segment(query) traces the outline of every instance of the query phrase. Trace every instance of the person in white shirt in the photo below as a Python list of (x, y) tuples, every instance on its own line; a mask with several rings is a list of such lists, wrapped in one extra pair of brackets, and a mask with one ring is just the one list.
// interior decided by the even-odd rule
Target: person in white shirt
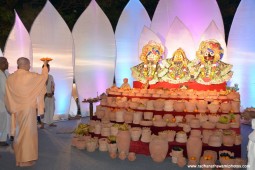
[[(53, 118), (55, 110), (55, 99), (54, 95), (55, 87), (54, 79), (52, 75), (48, 74), (48, 78), (46, 82), (46, 85), (47, 91), (45, 95), (45, 111), (44, 116), (41, 120), (41, 127), (39, 128), (43, 129), (44, 128), (44, 124), (47, 124), (52, 127), (54, 127), (58, 126), (53, 123)], [(48, 71), (50, 71), (50, 66), (51, 65), (47, 64)]]

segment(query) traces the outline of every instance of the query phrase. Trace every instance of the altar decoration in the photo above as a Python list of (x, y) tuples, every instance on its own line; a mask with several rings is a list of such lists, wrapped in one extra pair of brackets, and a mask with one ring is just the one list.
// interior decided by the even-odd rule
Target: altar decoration
[(157, 43), (153, 41), (151, 41), (143, 47), (142, 52), (140, 56), (140, 60), (143, 62), (138, 65), (131, 68), (132, 72), (132, 76), (137, 80), (145, 84), (145, 88), (147, 85), (147, 88), (149, 84), (154, 84), (158, 82), (159, 81), (158, 74), (158, 70), (160, 66), (159, 63), (162, 59), (163, 54), (164, 52), (164, 48), (162, 44)]
[(199, 62), (195, 65), (193, 66), (198, 74), (196, 78), (196, 82), (203, 84), (209, 85), (210, 84), (219, 84), (228, 81), (232, 77), (233, 73), (231, 70), (232, 69), (232, 65), (222, 62), (221, 60), (224, 54), (224, 53), (223, 49), (218, 41), (210, 39), (211, 40), (202, 41), (200, 44), (198, 51), (196, 52), (196, 56)]
[(178, 48), (174, 53), (172, 58), (163, 60), (162, 63), (162, 64), (167, 70), (167, 72), (165, 71), (158, 75), (161, 77), (161, 81), (167, 82), (175, 84), (186, 82), (188, 82), (190, 79), (191, 78), (190, 71), (189, 67), (191, 66), (191, 61), (187, 58), (185, 53), (183, 49), (182, 48)]

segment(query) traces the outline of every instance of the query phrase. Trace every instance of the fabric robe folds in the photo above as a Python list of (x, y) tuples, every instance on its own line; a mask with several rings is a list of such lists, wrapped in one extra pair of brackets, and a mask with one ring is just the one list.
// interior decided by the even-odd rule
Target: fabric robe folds
[(48, 71), (47, 67), (44, 67), (41, 74), (34, 73), (20, 69), (19, 69), (9, 76), (6, 82), (6, 92), (5, 101), (7, 110), (12, 114), (12, 118), (16, 119), (12, 121), (12, 129), (13, 133), (15, 133), (14, 144), (14, 150), (17, 163), (24, 162), (33, 161), (38, 159), (38, 143), (37, 120), (36, 118), (37, 114), (37, 108), (38, 110), (38, 114), (43, 114), (44, 105), (44, 101), (43, 99), (46, 92), (45, 84), (48, 76)]

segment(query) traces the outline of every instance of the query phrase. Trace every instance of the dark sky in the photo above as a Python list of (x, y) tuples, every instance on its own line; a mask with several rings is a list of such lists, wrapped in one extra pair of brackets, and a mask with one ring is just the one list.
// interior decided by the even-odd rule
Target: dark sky
[[(30, 31), (32, 23), (45, 4), (47, 0), (0, 0), (0, 47), (3, 51), (7, 38), (10, 32), (14, 22), (14, 9), (16, 10), (21, 19), (28, 31)], [(86, 9), (91, 0), (50, 0), (50, 1), (64, 19), (71, 30), (82, 12)], [(130, 0), (96, 0), (96, 1), (105, 13), (109, 19), (112, 24), (114, 31), (122, 11), (128, 2)], [(225, 28), (226, 42), (232, 21), (237, 8), (241, 0), (217, 0), (217, 2), (221, 11)], [(152, 18), (153, 15), (159, 0), (139, 0), (143, 4), (149, 15)]]

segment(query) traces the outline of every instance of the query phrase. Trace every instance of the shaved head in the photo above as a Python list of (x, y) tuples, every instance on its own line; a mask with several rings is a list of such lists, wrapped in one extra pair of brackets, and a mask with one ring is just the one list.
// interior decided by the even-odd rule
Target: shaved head
[(7, 59), (4, 57), (0, 57), (0, 64), (7, 62)]
[(29, 71), (30, 67), (30, 63), (29, 59), (24, 57), (20, 57), (17, 61), (18, 69), (23, 69), (27, 71)]
[(4, 57), (0, 57), (0, 70), (5, 71), (7, 68), (8, 70), (8, 62), (6, 58)]

